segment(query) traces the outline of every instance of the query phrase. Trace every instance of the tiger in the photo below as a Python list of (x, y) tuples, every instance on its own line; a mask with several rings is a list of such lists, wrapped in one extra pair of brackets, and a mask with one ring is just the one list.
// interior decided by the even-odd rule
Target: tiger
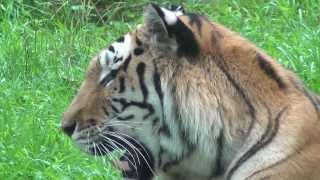
[(116, 151), (123, 152), (122, 157), (113, 164), (121, 170), (124, 179), (152, 180), (253, 180), (260, 179), (299, 180), (304, 179), (315, 180), (320, 178), (320, 98), (305, 86), (295, 73), (286, 68), (248, 40), (222, 25), (196, 13), (186, 12), (180, 5), (169, 8), (161, 7), (155, 4), (148, 4), (143, 13), (144, 21), (133, 30), (118, 39), (97, 53), (90, 62), (85, 79), (70, 105), (64, 113), (61, 124), (61, 129), (87, 153), (99, 156), (109, 155)]

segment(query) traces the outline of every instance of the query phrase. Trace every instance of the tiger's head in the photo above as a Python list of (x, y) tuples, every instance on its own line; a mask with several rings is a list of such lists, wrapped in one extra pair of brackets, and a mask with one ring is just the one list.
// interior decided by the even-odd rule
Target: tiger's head
[(126, 151), (126, 157), (132, 166), (145, 162), (147, 169), (154, 169), (161, 165), (161, 158), (159, 154), (161, 150), (161, 138), (167, 134), (174, 125), (166, 125), (162, 122), (174, 120), (174, 105), (171, 95), (171, 91), (174, 87), (170, 86), (170, 77), (174, 75), (175, 69), (179, 69), (179, 63), (192, 64), (194, 59), (201, 55), (201, 48), (206, 45), (205, 32), (202, 36), (200, 26), (209, 26), (203, 17), (191, 14), (184, 14), (182, 7), (162, 8), (152, 4), (145, 9), (144, 25), (139, 25), (137, 29), (123, 36), (98, 53), (91, 61), (85, 78), (78, 93), (74, 98), (71, 104), (64, 114), (61, 126), (64, 132), (85, 150), (91, 154), (104, 155), (118, 149)]

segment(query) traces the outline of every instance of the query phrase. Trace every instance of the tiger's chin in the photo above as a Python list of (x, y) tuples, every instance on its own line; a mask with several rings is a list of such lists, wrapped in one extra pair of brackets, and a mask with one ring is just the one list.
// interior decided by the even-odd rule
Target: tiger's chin
[(115, 152), (122, 152), (122, 156), (117, 160), (112, 161), (114, 167), (122, 172), (122, 176), (125, 178), (139, 180), (151, 180), (153, 176), (154, 166), (154, 159), (149, 151), (146, 146), (136, 140), (122, 137), (113, 137), (115, 136), (110, 137), (106, 136), (103, 140), (97, 141), (90, 146), (90, 148), (86, 148), (86, 152), (94, 156), (111, 156)]

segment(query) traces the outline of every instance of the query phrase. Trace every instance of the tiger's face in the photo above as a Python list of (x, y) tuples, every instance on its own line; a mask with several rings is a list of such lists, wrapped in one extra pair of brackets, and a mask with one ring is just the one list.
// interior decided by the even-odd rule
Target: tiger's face
[[(78, 93), (65, 113), (61, 125), (64, 132), (68, 135), (87, 152), (96, 155), (104, 155), (116, 150), (122, 149), (126, 152), (124, 157), (133, 167), (137, 167), (137, 163), (145, 163), (148, 169), (152, 169), (155, 165), (159, 164), (160, 159), (159, 154), (161, 150), (160, 146), (161, 132), (170, 130), (164, 130), (163, 125), (164, 117), (166, 113), (164, 108), (170, 109), (172, 104), (163, 101), (170, 101), (170, 98), (164, 99), (164, 96), (169, 96), (170, 93), (166, 93), (162, 84), (164, 80), (162, 77), (164, 73), (161, 69), (166, 68), (164, 64), (169, 63), (175, 59), (180, 59), (197, 56), (199, 49), (195, 33), (198, 28), (193, 28), (189, 23), (197, 25), (200, 19), (191, 19), (187, 16), (184, 16), (181, 7), (176, 7), (170, 10), (153, 5), (146, 8), (145, 17), (145, 24), (139, 26), (136, 30), (125, 35), (109, 45), (108, 47), (100, 51), (91, 61), (85, 79), (82, 84)], [(169, 120), (170, 115), (166, 115)]]
[[(153, 155), (148, 153), (157, 152), (159, 141), (157, 133), (161, 114), (161, 100), (160, 77), (156, 69), (153, 59), (155, 55), (150, 52), (147, 45), (142, 42), (139, 34), (141, 29), (135, 31), (127, 34), (115, 41), (107, 48), (100, 51), (92, 60), (90, 64), (84, 81), (81, 86), (79, 91), (67, 111), (65, 112), (62, 124), (63, 130), (78, 144), (85, 150), (90, 153), (96, 155), (103, 155), (119, 149), (129, 151), (131, 156), (139, 156), (146, 159), (150, 162)], [(136, 164), (134, 157), (130, 157), (132, 165)]]

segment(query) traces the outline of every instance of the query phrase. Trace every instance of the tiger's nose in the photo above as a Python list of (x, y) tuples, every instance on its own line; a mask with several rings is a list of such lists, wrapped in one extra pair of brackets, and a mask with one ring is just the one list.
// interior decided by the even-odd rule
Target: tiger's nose
[(72, 122), (66, 123), (62, 123), (61, 128), (66, 135), (71, 136), (72, 136), (73, 132), (74, 133), (76, 126), (76, 122), (74, 121)]

